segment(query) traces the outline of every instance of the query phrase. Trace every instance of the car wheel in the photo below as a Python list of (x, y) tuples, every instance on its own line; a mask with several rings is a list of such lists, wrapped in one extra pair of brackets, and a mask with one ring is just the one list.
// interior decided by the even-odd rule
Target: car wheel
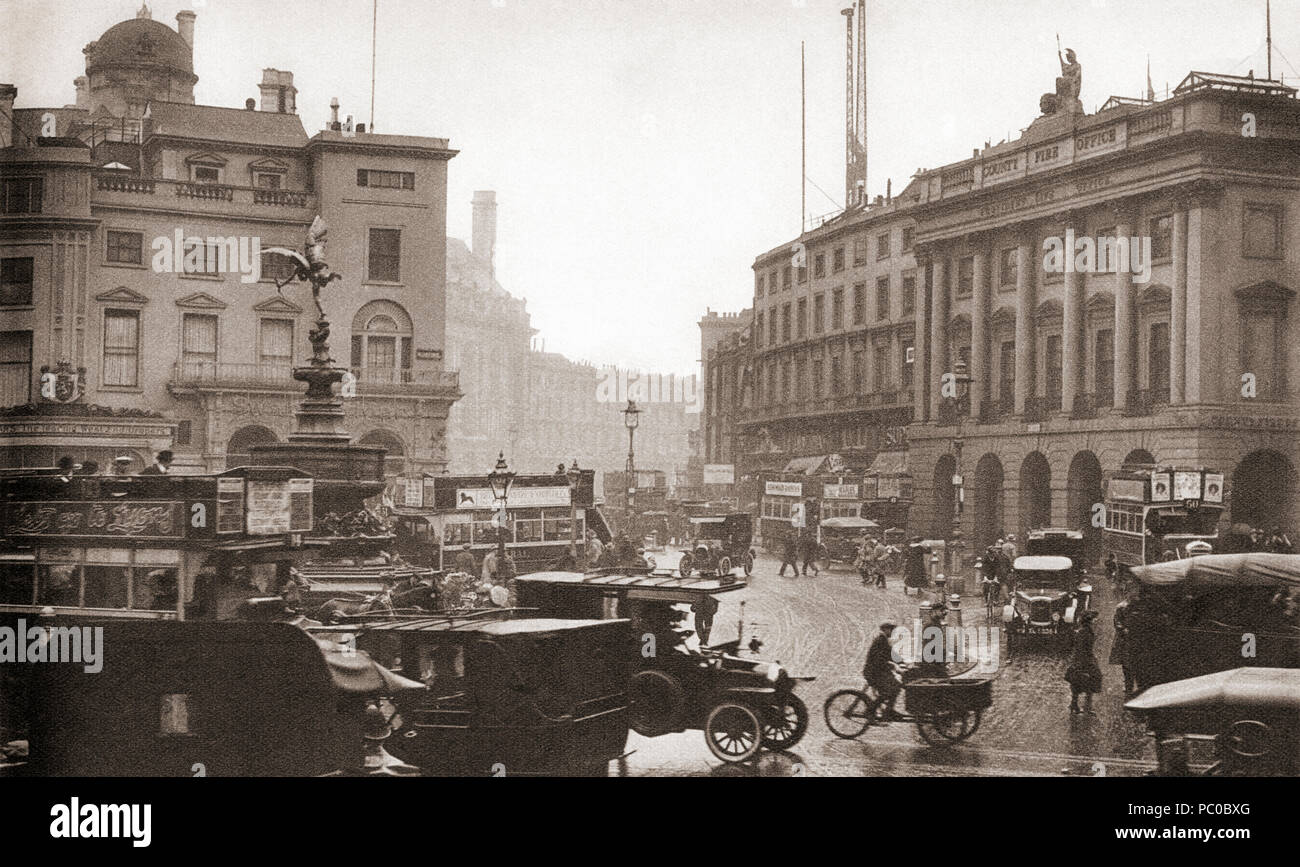
[(752, 553), (747, 553), (743, 562), (744, 573), (747, 577), (752, 574), (754, 566), (754, 557)]
[(627, 691), (629, 704), (629, 716), (631, 727), (642, 736), (653, 737), (676, 730), (685, 704), (685, 691), (678, 678), (665, 672), (650, 669), (635, 673), (630, 680)]
[(706, 742), (711, 752), (722, 761), (731, 763), (745, 761), (753, 757), (762, 745), (762, 728), (758, 716), (748, 706), (733, 702), (725, 702), (714, 707), (707, 717), (704, 729)]
[(687, 578), (691, 576), (693, 565), (693, 557), (688, 553), (683, 553), (679, 562), (679, 572), (682, 578)]
[(729, 557), (724, 556), (718, 561), (717, 574), (720, 577), (730, 576), (732, 570), (732, 564)]
[(804, 702), (798, 697), (792, 694), (785, 697), (781, 705), (773, 705), (764, 709), (763, 747), (773, 750), (788, 750), (796, 746), (806, 733), (809, 721), (808, 710)]

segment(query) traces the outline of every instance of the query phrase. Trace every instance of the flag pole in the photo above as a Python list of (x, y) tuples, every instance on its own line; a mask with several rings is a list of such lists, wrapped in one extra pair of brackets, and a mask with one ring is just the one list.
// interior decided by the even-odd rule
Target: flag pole
[(803, 234), (807, 214), (806, 207), (806, 73), (806, 55), (805, 42), (801, 40), (801, 215), (798, 233)]

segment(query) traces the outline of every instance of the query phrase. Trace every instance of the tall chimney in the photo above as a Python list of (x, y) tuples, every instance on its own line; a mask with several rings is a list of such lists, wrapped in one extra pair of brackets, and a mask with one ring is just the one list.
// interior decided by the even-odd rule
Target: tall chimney
[(13, 143), (13, 138), (15, 131), (11, 121), (13, 108), (17, 93), (17, 88), (11, 84), (0, 84), (0, 148), (9, 148)]
[(177, 13), (176, 18), (178, 32), (193, 52), (194, 47), (194, 29), (196, 16), (195, 12), (188, 10), (184, 10)]
[(293, 84), (293, 73), (266, 67), (263, 71), (263, 78), (259, 86), (261, 96), (260, 111), (270, 112), (296, 114), (296, 88)]
[(494, 259), (497, 228), (497, 205), (494, 191), (474, 191), (472, 203), (473, 212), (472, 225), (472, 253), (487, 261), (494, 276)]

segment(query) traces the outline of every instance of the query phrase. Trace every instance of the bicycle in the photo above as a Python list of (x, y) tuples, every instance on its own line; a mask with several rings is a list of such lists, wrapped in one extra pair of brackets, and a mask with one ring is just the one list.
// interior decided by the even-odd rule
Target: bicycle
[(1001, 608), (1001, 583), (997, 578), (992, 579), (982, 579), (981, 583), (986, 609), (986, 623), (993, 623), (1000, 616)]
[(859, 737), (869, 727), (879, 719), (881, 701), (873, 687), (867, 685), (862, 689), (846, 689), (837, 691), (827, 698), (823, 708), (824, 718), (829, 730), (838, 737), (844, 739), (853, 739)]

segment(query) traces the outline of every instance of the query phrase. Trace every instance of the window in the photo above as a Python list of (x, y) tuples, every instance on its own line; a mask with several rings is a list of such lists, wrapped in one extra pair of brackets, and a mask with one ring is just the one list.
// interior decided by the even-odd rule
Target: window
[(406, 172), (366, 169), (357, 169), (357, 185), (361, 187), (384, 188), (412, 190), (415, 188), (415, 176), (413, 172)]
[(973, 268), (974, 260), (972, 255), (958, 259), (956, 298), (971, 297), (973, 290)]
[(862, 265), (867, 261), (868, 255), (868, 236), (861, 236), (853, 240), (853, 259), (855, 265)]
[(186, 376), (211, 375), (215, 370), (217, 358), (218, 332), (218, 320), (216, 315), (186, 313), (183, 317), (182, 340), (182, 365)]
[(853, 352), (852, 357), (852, 386), (854, 394), (863, 394), (865, 385), (865, 352), (858, 350)]
[(825, 276), (825, 253), (817, 253), (814, 258), (814, 277), (820, 278)]
[(40, 213), (42, 208), (43, 178), (9, 178), (0, 182), (0, 211), (7, 214)]
[[(883, 344), (878, 344), (873, 347), (873, 391), (877, 393), (883, 392), (887, 387), (887, 367), (888, 347)], [(911, 367), (905, 364), (903, 378), (905, 385), (910, 383), (910, 375)]]
[(913, 339), (908, 339), (901, 342), (900, 375), (901, 385), (905, 388), (912, 386), (914, 381), (915, 359), (915, 345)]
[(834, 248), (832, 262), (832, 270), (836, 273), (843, 271), (845, 268), (845, 247)]
[(999, 285), (1008, 288), (1014, 287), (1017, 281), (1017, 248), (1005, 248), (999, 252)]
[(412, 324), (409, 316), (403, 308), (391, 301), (372, 301), (361, 308), (354, 318), (351, 348), (351, 366), (355, 375), (364, 382), (396, 383), (409, 381), (412, 362)]
[(774, 307), (769, 309), (768, 331), (768, 345), (774, 345), (777, 343), (777, 333), (778, 323), (777, 308)]
[(782, 340), (788, 343), (791, 339), (791, 305), (787, 303), (782, 306)]
[[(225, 270), (237, 269), (239, 262), (237, 249), (232, 256), (231, 251), (219, 244), (213, 243), (187, 241), (184, 245), (182, 268), (183, 274), (190, 275), (218, 276)], [(223, 256), (226, 261), (222, 262)]]
[(103, 369), (102, 383), (106, 387), (120, 387), (133, 388), (138, 387), (139, 333), (139, 311), (106, 310), (104, 314)]
[(768, 282), (768, 290), (769, 294), (775, 294), (778, 290), (778, 271), (773, 270), (769, 273)]
[(1168, 323), (1162, 322), (1152, 324), (1149, 329), (1148, 352), (1148, 388), (1154, 402), (1167, 403), (1170, 398), (1170, 332)]
[(765, 275), (759, 274), (756, 278), (756, 288), (755, 293), (756, 297), (760, 297), (764, 294), (765, 286)]
[(32, 356), (32, 331), (5, 331), (0, 333), (0, 406), (5, 407), (26, 405), (31, 402)]
[(1250, 304), (1242, 310), (1241, 360), (1243, 372), (1254, 374), (1256, 382), (1256, 398), (1263, 400), (1280, 400), (1283, 396), (1284, 362), (1285, 354), (1282, 341), (1284, 314), (1284, 308), (1274, 307), (1270, 309), (1262, 305)]
[(877, 237), (877, 250), (876, 257), (878, 260), (888, 258), (891, 252), (891, 235), (888, 231)]
[(34, 275), (34, 257), (13, 257), (0, 260), (0, 306), (24, 306), (32, 304)]
[(764, 313), (760, 312), (756, 316), (755, 331), (755, 339), (757, 344), (762, 345), (764, 334)]
[(1157, 261), (1170, 259), (1172, 255), (1172, 215), (1167, 214), (1151, 218), (1148, 227), (1148, 232), (1151, 239), (1151, 261)]
[(367, 277), (369, 281), (390, 282), (400, 282), (400, 229), (372, 228), (369, 232), (369, 255)]
[(882, 321), (889, 319), (890, 315), (890, 279), (887, 275), (877, 278), (876, 286), (876, 319)]
[(806, 337), (807, 314), (807, 300), (801, 298), (797, 303), (796, 333), (797, 339), (802, 339)]
[(1045, 356), (1044, 360), (1045, 374), (1045, 396), (1051, 408), (1059, 408), (1062, 397), (1062, 339), (1060, 334), (1047, 335), (1045, 343)]
[(813, 334), (822, 334), (824, 330), (825, 309), (824, 294), (819, 294), (814, 297), (813, 310)]
[(1282, 254), (1282, 210), (1280, 206), (1268, 204), (1247, 204), (1245, 210), (1243, 233), (1243, 256), (1250, 258), (1280, 258)]
[(277, 318), (262, 318), (260, 322), (259, 341), (259, 365), (272, 373), (280, 371), (288, 372), (292, 367), (294, 324), (292, 320)]
[(792, 389), (796, 398), (801, 398), (805, 396), (807, 391), (806, 370), (805, 360), (802, 356), (794, 361)]
[(1114, 364), (1114, 352), (1113, 329), (1100, 329), (1095, 333), (1094, 344), (1095, 405), (1100, 406), (1111, 406), (1113, 402)]
[(835, 288), (832, 293), (831, 328), (834, 330), (843, 329), (843, 324), (844, 301), (842, 288)]
[(909, 226), (902, 228), (902, 251), (909, 252), (913, 249), (914, 243), (914, 227)]
[(783, 267), (782, 276), (782, 286), (783, 290), (788, 290), (791, 288), (792, 272), (792, 265), (787, 265)]
[(999, 357), (999, 402), (1003, 411), (1008, 412), (1013, 411), (1015, 403), (1015, 341), (1005, 341), (1000, 344)]
[(296, 260), (282, 253), (270, 252), (264, 254), (261, 275), (262, 281), (272, 281), (283, 283), (293, 277), (298, 267)]
[(192, 181), (199, 183), (220, 183), (220, 169), (212, 166), (194, 165), (192, 168)]
[(281, 189), (282, 183), (282, 179), (280, 173), (268, 172), (254, 172), (254, 186), (262, 189), (277, 190)]
[(830, 367), (831, 373), (830, 386), (832, 395), (841, 395), (844, 391), (844, 386), (842, 366), (842, 361), (840, 355), (836, 355), (831, 357), (831, 363)]
[(916, 290), (916, 281), (915, 270), (910, 270), (902, 275), (901, 303), (902, 313), (905, 315), (911, 315), (915, 313)]
[(136, 232), (108, 230), (106, 234), (106, 262), (119, 263), (138, 265), (142, 264), (143, 233)]
[(823, 362), (820, 358), (813, 361), (812, 368), (813, 381), (812, 386), (812, 393), (813, 397), (818, 398), (822, 397), (824, 392), (824, 379)]
[(859, 283), (854, 286), (853, 291), (853, 324), (860, 325), (865, 323), (865, 284)]
[(789, 402), (791, 397), (791, 362), (785, 361), (782, 365), (782, 389), (781, 394), (782, 402)]

